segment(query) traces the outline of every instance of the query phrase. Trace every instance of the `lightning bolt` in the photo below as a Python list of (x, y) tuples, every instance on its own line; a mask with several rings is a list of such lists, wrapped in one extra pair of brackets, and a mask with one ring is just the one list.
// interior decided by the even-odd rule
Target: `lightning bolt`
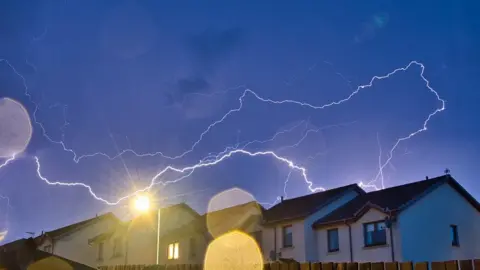
[(16, 154), (13, 155), (9, 158), (4, 160), (3, 163), (0, 164), (0, 169), (1, 169), (11, 163), (16, 159)]
[[(110, 201), (97, 195), (89, 185), (81, 182), (68, 183), (48, 180), (41, 172), (41, 164), (39, 158), (36, 156), (34, 157), (37, 168), (37, 174), (39, 178), (49, 185), (60, 186), (78, 186), (87, 189), (92, 197), (108, 205), (116, 205), (123, 201), (136, 195), (150, 190), (154, 185), (159, 184), (167, 185), (170, 184), (175, 183), (188, 177), (197, 169), (214, 166), (228, 159), (237, 154), (246, 155), (251, 157), (266, 156), (270, 156), (287, 165), (292, 169), (298, 171), (302, 176), (311, 192), (315, 192), (323, 190), (325, 188), (317, 187), (313, 188), (313, 182), (308, 179), (306, 168), (296, 164), (292, 161), (285, 157), (280, 156), (273, 151), (264, 151), (252, 152), (242, 149), (235, 149), (223, 155), (219, 158), (215, 160), (207, 162), (201, 162), (194, 165), (188, 166), (181, 168), (176, 168), (172, 166), (168, 166), (155, 175), (151, 180), (149, 185), (130, 194), (124, 196), (114, 201)], [(186, 174), (173, 180), (156, 182), (158, 181), (156, 180), (169, 171), (182, 174)]]
[[(270, 98), (263, 97), (250, 89), (245, 89), (242, 94), (238, 99), (239, 103), (238, 107), (230, 110), (219, 119), (210, 124), (188, 150), (176, 156), (171, 156), (165, 155), (161, 152), (137, 154), (133, 149), (127, 149), (114, 156), (110, 156), (102, 152), (79, 156), (73, 150), (66, 147), (64, 141), (56, 141), (50, 138), (46, 132), (42, 124), (36, 120), (36, 113), (39, 107), (36, 106), (33, 114), (34, 122), (40, 126), (43, 136), (47, 138), (50, 142), (61, 145), (64, 151), (71, 152), (74, 156), (74, 160), (77, 164), (83, 158), (100, 155), (112, 159), (119, 157), (126, 153), (131, 153), (139, 157), (146, 156), (155, 156), (160, 155), (169, 159), (177, 159), (182, 157), (193, 151), (197, 145), (201, 142), (205, 135), (211, 131), (214, 127), (222, 123), (230, 116), (235, 113), (240, 112), (243, 107), (245, 98), (249, 95), (262, 102), (276, 105), (291, 104), (316, 110), (320, 110), (345, 103), (354, 97), (362, 90), (372, 87), (375, 81), (387, 79), (399, 72), (406, 71), (413, 65), (417, 66), (421, 68), (420, 76), (425, 83), (427, 88), (436, 96), (437, 100), (441, 102), (441, 107), (430, 113), (424, 122), (421, 128), (403, 137), (399, 138), (390, 150), (385, 162), (379, 166), (379, 171), (373, 180), (366, 184), (360, 183), (358, 184), (363, 187), (376, 186), (374, 184), (383, 173), (383, 169), (392, 159), (397, 146), (402, 142), (408, 140), (426, 130), (429, 122), (433, 116), (445, 110), (445, 100), (441, 99), (438, 93), (431, 87), (429, 82), (424, 76), (425, 67), (422, 63), (415, 61), (411, 61), (407, 66), (401, 67), (381, 76), (376, 75), (371, 78), (368, 84), (360, 85), (351, 93), (346, 97), (342, 99), (321, 105), (314, 105), (310, 103), (290, 99), (280, 100), (274, 100)], [(311, 192), (325, 190), (321, 187), (313, 187), (313, 182), (308, 179), (307, 170), (293, 161), (270, 150), (254, 152), (234, 147), (229, 149), (214, 157), (210, 156), (196, 164), (180, 168), (176, 168), (172, 166), (168, 166), (161, 171), (151, 179), (150, 184), (146, 187), (124, 196), (114, 201), (109, 201), (95, 194), (91, 187), (84, 183), (68, 183), (48, 180), (41, 172), (41, 165), (38, 157), (34, 157), (37, 169), (37, 173), (39, 178), (49, 185), (70, 186), (77, 186), (85, 188), (95, 199), (103, 202), (109, 205), (114, 205), (141, 192), (149, 190), (156, 184), (161, 184), (165, 185), (179, 181), (188, 177), (197, 169), (213, 166), (237, 154), (251, 156), (249, 157), (269, 156), (287, 165), (292, 169), (300, 173)], [(156, 181), (168, 171), (179, 173), (183, 175), (173, 180), (167, 181)], [(25, 93), (29, 98), (33, 102), (28, 90), (25, 79), (7, 60), (0, 59), (8, 64), (17, 75), (21, 77), (25, 88)]]

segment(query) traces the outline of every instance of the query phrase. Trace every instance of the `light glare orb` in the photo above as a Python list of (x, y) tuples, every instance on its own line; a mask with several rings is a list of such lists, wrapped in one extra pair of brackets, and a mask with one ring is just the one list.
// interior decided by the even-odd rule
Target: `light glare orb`
[(250, 236), (240, 231), (231, 231), (217, 238), (209, 244), (205, 255), (204, 268), (206, 270), (221, 270), (226, 269), (237, 270), (262, 270), (264, 269), (262, 253), (256, 241)]
[(32, 126), (29, 114), (22, 104), (10, 98), (2, 98), (0, 101), (0, 158), (9, 158), (23, 152), (29, 144), (32, 134)]
[(141, 212), (145, 212), (149, 210), (150, 208), (150, 200), (148, 196), (144, 195), (139, 195), (135, 200), (134, 205), (135, 209)]

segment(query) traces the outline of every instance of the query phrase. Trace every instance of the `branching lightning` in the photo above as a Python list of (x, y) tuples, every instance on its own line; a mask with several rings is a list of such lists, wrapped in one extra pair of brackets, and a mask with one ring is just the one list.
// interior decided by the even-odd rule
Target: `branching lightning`
[[(376, 187), (375, 183), (379, 178), (383, 179), (383, 170), (385, 166), (389, 164), (393, 157), (397, 146), (402, 142), (412, 138), (422, 132), (427, 130), (428, 124), (432, 117), (445, 110), (445, 100), (441, 99), (438, 93), (431, 87), (429, 82), (424, 76), (424, 65), (416, 61), (412, 61), (406, 66), (398, 68), (385, 75), (377, 75), (372, 77), (368, 84), (360, 85), (346, 97), (342, 99), (321, 105), (316, 105), (306, 102), (289, 99), (279, 100), (263, 97), (257, 93), (250, 89), (245, 89), (238, 99), (239, 103), (238, 107), (231, 109), (220, 118), (212, 123), (201, 133), (199, 137), (192, 145), (189, 149), (177, 155), (173, 156), (166, 155), (161, 152), (147, 153), (143, 153), (139, 154), (132, 149), (126, 149), (113, 156), (100, 152), (83, 155), (79, 155), (72, 149), (68, 148), (62, 140), (58, 141), (51, 138), (47, 133), (43, 125), (35, 118), (39, 107), (33, 100), (28, 90), (25, 78), (6, 60), (0, 58), (0, 62), (4, 62), (22, 79), (25, 90), (25, 94), (35, 106), (33, 117), (34, 122), (41, 128), (43, 136), (52, 143), (61, 145), (64, 151), (72, 153), (74, 157), (73, 160), (77, 163), (82, 159), (89, 157), (99, 156), (103, 156), (109, 159), (116, 159), (124, 154), (129, 153), (139, 157), (161, 156), (167, 159), (179, 159), (192, 152), (208, 133), (216, 126), (224, 122), (229, 116), (242, 110), (246, 96), (250, 96), (259, 101), (273, 105), (295, 105), (315, 110), (322, 110), (336, 105), (340, 105), (348, 101), (358, 94), (361, 90), (369, 88), (377, 81), (387, 79), (399, 72), (406, 71), (411, 67), (415, 65), (421, 68), (420, 77), (425, 83), (427, 88), (436, 96), (437, 100), (441, 102), (441, 106), (430, 113), (423, 123), (421, 128), (405, 136), (398, 139), (390, 150), (385, 162), (381, 163), (381, 155), (379, 159), (379, 170), (375, 177), (365, 185), (362, 181), (359, 185), (365, 187)], [(36, 165), (36, 171), (39, 178), (49, 185), (62, 186), (75, 186), (85, 188), (93, 198), (108, 205), (115, 205), (139, 193), (147, 191), (157, 184), (161, 184), (166, 185), (177, 182), (193, 174), (196, 169), (214, 166), (221, 162), (226, 160), (235, 155), (246, 155), (251, 157), (268, 156), (288, 166), (291, 170), (291, 172), (295, 171), (301, 175), (307, 185), (308, 189), (312, 192), (324, 190), (322, 187), (315, 187), (312, 181), (308, 179), (307, 169), (284, 156), (280, 155), (273, 150), (269, 150), (253, 152), (246, 149), (246, 147), (254, 143), (261, 143), (273, 140), (279, 135), (289, 131), (289, 130), (278, 132), (271, 138), (264, 141), (257, 140), (241, 144), (237, 143), (234, 147), (228, 147), (223, 151), (216, 155), (209, 155), (195, 164), (179, 168), (168, 166), (156, 174), (151, 180), (149, 185), (141, 189), (135, 191), (116, 200), (108, 200), (97, 195), (93, 190), (91, 186), (81, 182), (71, 183), (56, 181), (52, 181), (42, 174), (40, 160), (36, 155), (34, 158)], [(172, 180), (164, 181), (159, 179), (168, 172), (178, 173), (180, 176)], [(15, 155), (2, 165), (2, 168), (15, 159)], [(296, 145), (300, 144), (308, 134), (307, 131)], [(289, 129), (292, 130), (301, 124)]]

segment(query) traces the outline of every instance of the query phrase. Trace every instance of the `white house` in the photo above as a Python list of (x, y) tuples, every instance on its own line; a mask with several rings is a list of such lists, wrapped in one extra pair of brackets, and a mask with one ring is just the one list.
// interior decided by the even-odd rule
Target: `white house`
[(345, 204), (357, 197), (365, 193), (357, 184), (350, 185), (315, 193), (309, 195), (281, 201), (280, 203), (265, 211), (262, 235), (264, 257), (269, 260), (292, 259), (300, 262), (309, 261), (318, 261), (317, 240), (315, 232), (312, 228), (313, 223)]
[(317, 245), (317, 257), (320, 261), (345, 262), (404, 261), (442, 261), (480, 258), (480, 204), (449, 175), (435, 178), (367, 193), (358, 197), (324, 217), (317, 220), (313, 226), (316, 231)]
[[(171, 231), (163, 236), (160, 242), (161, 258), (162, 264), (200, 264), (204, 262), (205, 255), (208, 245), (216, 238), (232, 230), (240, 230), (254, 237), (261, 247), (261, 237), (262, 229), (261, 225), (263, 208), (256, 202), (249, 202), (219, 210), (206, 213), (190, 223)], [(170, 250), (173, 250), (173, 254), (171, 254)]]
[[(184, 203), (180, 203), (143, 214), (130, 221), (119, 224), (115, 227), (92, 236), (83, 240), (90, 245), (93, 252), (93, 259), (96, 266), (133, 264), (155, 264), (157, 261), (157, 246), (161, 243), (157, 241), (158, 237), (158, 227), (160, 228), (160, 239), (174, 230), (197, 219), (200, 215)], [(167, 263), (164, 258), (168, 251), (162, 249), (160, 253), (160, 259), (159, 263), (163, 264)], [(158, 215), (160, 215), (160, 227), (158, 224)]]
[(101, 215), (61, 228), (43, 233), (35, 239), (38, 245), (38, 249), (65, 258), (91, 266), (96, 266), (96, 259), (95, 252), (88, 244), (86, 240), (98, 234), (99, 232), (106, 231), (116, 226), (120, 222), (116, 216), (111, 213), (106, 213), (108, 214)]

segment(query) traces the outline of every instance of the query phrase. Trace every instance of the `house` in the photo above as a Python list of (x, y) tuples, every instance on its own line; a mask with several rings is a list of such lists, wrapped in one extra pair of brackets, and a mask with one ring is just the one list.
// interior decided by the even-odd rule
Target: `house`
[(291, 259), (301, 262), (318, 260), (317, 241), (312, 225), (319, 219), (329, 214), (333, 211), (357, 197), (366, 193), (356, 184), (350, 185), (315, 193), (305, 196), (284, 200), (264, 212), (264, 220), (262, 234), (262, 238), (264, 257), (268, 260)]
[(31, 238), (27, 239), (22, 239), (3, 245), (0, 250), (0, 269), (16, 270), (25, 269), (33, 270), (38, 269), (47, 269), (70, 270), (91, 270), (96, 269), (86, 265), (55, 255), (37, 249), (37, 244), (34, 239)]
[(215, 211), (208, 212), (189, 223), (162, 236), (160, 243), (160, 250), (164, 250), (160, 254), (162, 264), (199, 264), (203, 263), (207, 248), (210, 242), (216, 238), (228, 232), (235, 230), (242, 231), (252, 236), (257, 242), (260, 247), (262, 244), (262, 226), (261, 228), (263, 207), (256, 202), (253, 201)]
[(367, 193), (358, 196), (329, 214), (317, 220), (312, 226), (316, 233), (317, 247), (317, 258), (321, 261), (345, 262), (398, 261), (443, 261), (480, 258), (480, 205), (464, 188), (449, 175), (445, 175), (435, 178)]
[(63, 227), (55, 230), (44, 232), (34, 240), (37, 242), (39, 250), (66, 258), (70, 260), (82, 263), (91, 266), (96, 266), (96, 254), (88, 244), (87, 239), (91, 238), (98, 234), (116, 226), (120, 223), (117, 217), (111, 213), (107, 213), (102, 215)]
[[(155, 264), (157, 261), (157, 255), (158, 235), (161, 238), (172, 231), (196, 219), (201, 216), (185, 203), (180, 203), (145, 213), (137, 217), (130, 221), (118, 224), (114, 227), (83, 240), (91, 246), (92, 254), (92, 258), (97, 266), (119, 265), (126, 264)], [(160, 251), (159, 257), (164, 257), (164, 253)]]

